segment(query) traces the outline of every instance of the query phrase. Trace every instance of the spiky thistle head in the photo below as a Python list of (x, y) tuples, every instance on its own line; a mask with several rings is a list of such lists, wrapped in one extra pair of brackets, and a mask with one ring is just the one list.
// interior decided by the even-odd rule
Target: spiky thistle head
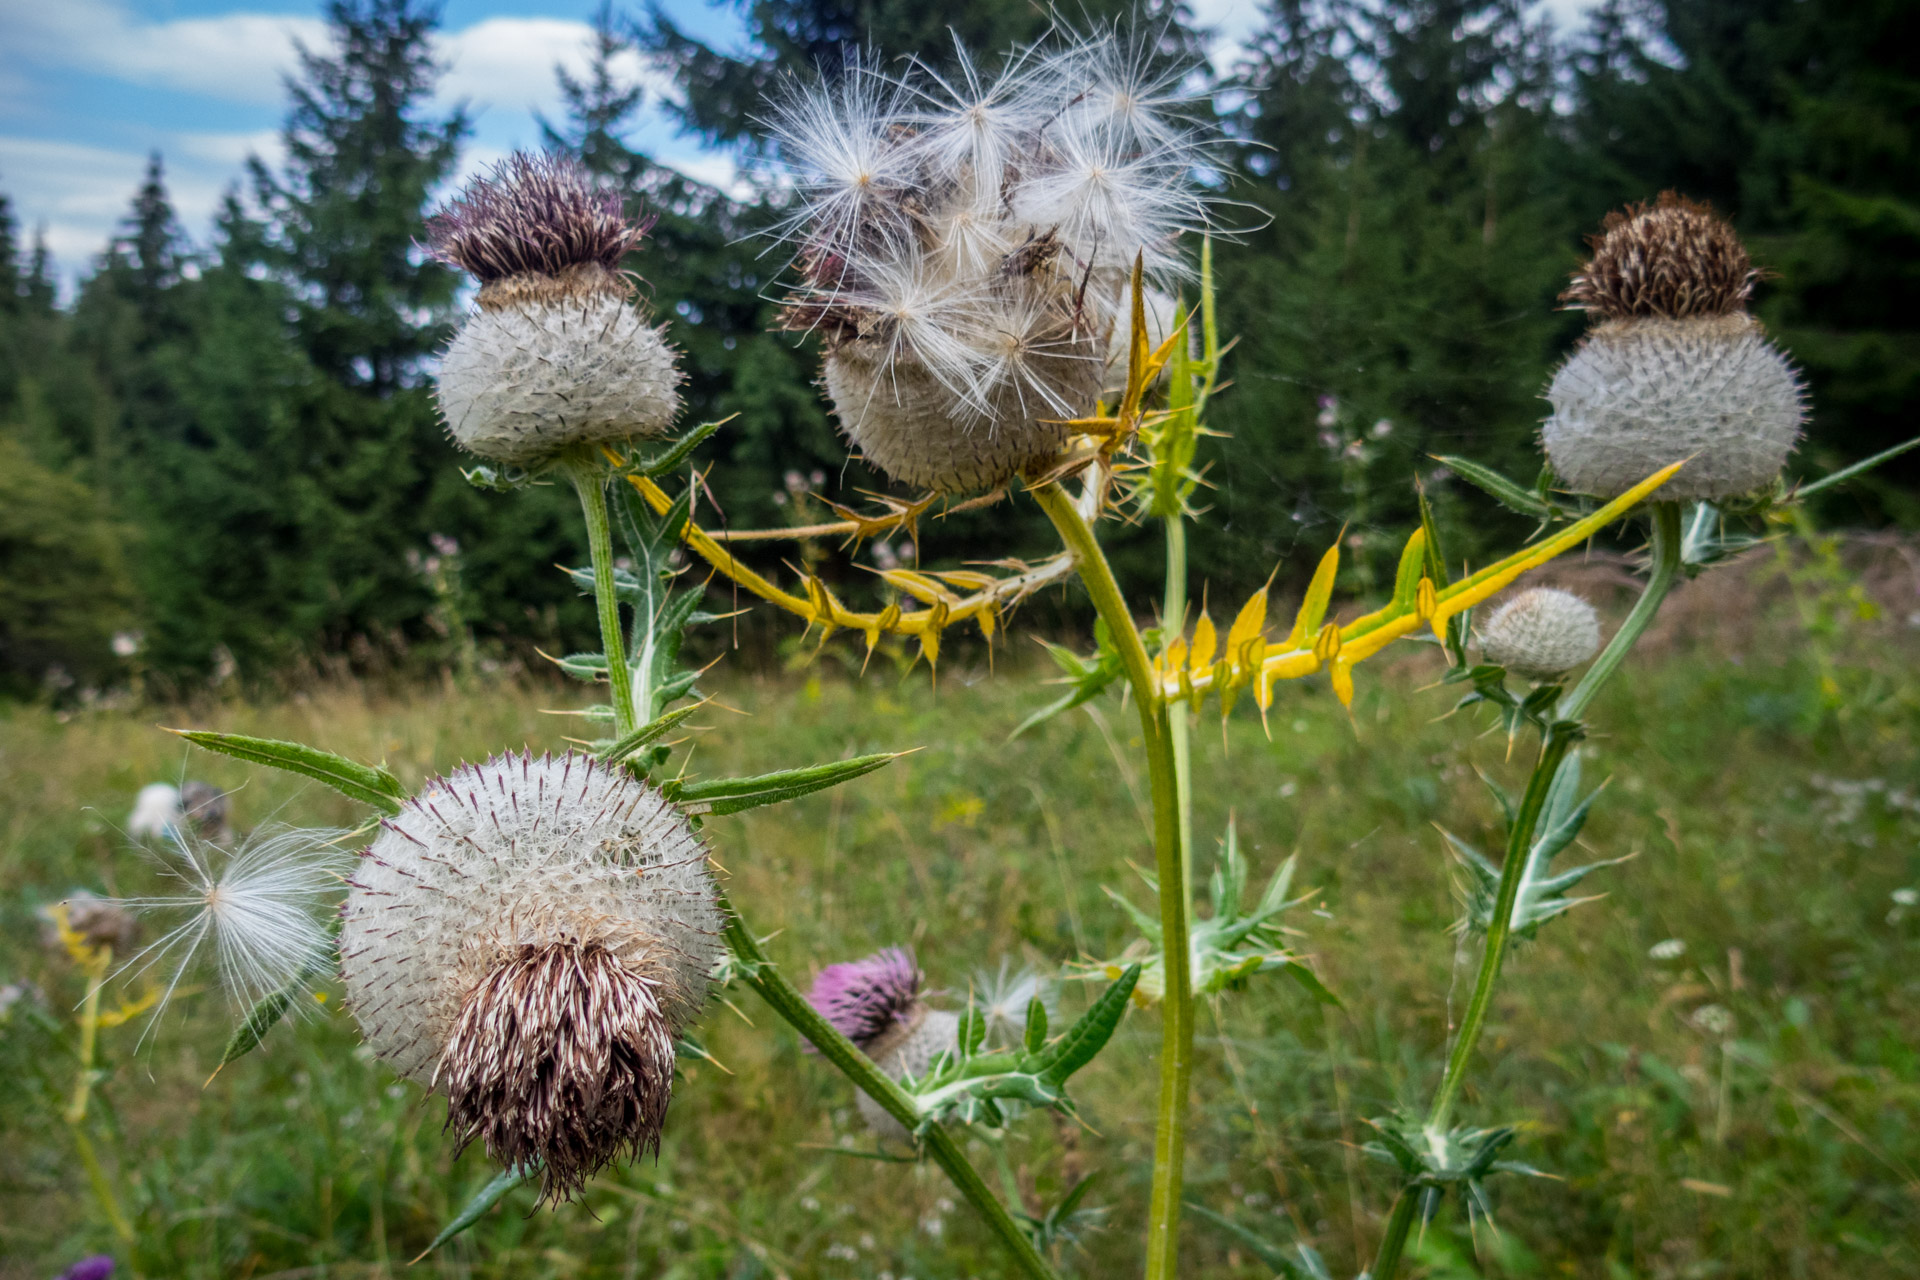
[(680, 407), (675, 352), (631, 302), (632, 284), (620, 271), (621, 260), (639, 244), (647, 228), (624, 217), (620, 193), (597, 188), (584, 168), (568, 158), (514, 154), (427, 221), (432, 253), (469, 271), (480, 283), (477, 312), (464, 322), (444, 354), (438, 374), (438, 403), (449, 433), (459, 446), (494, 461), (535, 471), (568, 449), (663, 434)]
[(1661, 317), (1669, 319), (1728, 315), (1745, 310), (1758, 275), (1735, 229), (1708, 206), (1667, 190), (1654, 201), (1609, 212), (1598, 235), (1589, 238), (1593, 254), (1561, 297), (1571, 308), (1584, 309), (1606, 319)]
[(1600, 647), (1599, 617), (1589, 602), (1569, 592), (1552, 588), (1530, 588), (1519, 593), (1495, 612), (1478, 637), (1487, 660), (1524, 676), (1540, 680), (1555, 679), (1592, 658)]
[(482, 285), (479, 300), (482, 307), (501, 307), (519, 296), (609, 291), (624, 295), (629, 287), (617, 276), (624, 257), (639, 246), (650, 223), (627, 220), (620, 192), (596, 186), (587, 170), (575, 160), (560, 155), (515, 153), (478, 179), (425, 224), (433, 256), (467, 272)]
[(373, 1052), (402, 1075), (448, 1093), (449, 1125), (463, 1144), (479, 1138), (493, 1158), (509, 1165), (540, 1161), (547, 1198), (565, 1198), (616, 1157), (657, 1148), (671, 1090), (675, 1038), (704, 1004), (709, 974), (721, 953), (719, 911), (705, 849), (683, 816), (656, 790), (583, 754), (537, 757), (524, 753), (499, 756), (430, 781), (384, 827), (354, 873), (341, 934), (341, 964), (350, 1002)]
[(793, 210), (779, 228), (796, 246), (797, 283), (781, 319), (784, 328), (819, 333), (825, 342), (823, 379), (843, 431), (868, 460), (901, 483), (949, 493), (988, 488), (1054, 458), (1070, 436), (1065, 421), (1089, 413), (1099, 395), (1114, 329), (1124, 324), (1128, 275), (1140, 257), (1151, 281), (1165, 282), (1185, 270), (1174, 244), (1181, 231), (1207, 223), (1207, 207), (1192, 179), (1207, 150), (1194, 127), (1176, 114), (1175, 79), (1147, 74), (1145, 57), (1110, 30), (1062, 51), (1016, 51), (998, 76), (984, 76), (961, 49), (956, 73), (945, 79), (918, 65), (899, 78), (856, 62), (835, 82), (798, 91), (768, 122), (795, 175)]
[(159, 854), (164, 875), (180, 884), (177, 892), (122, 900), (121, 905), (141, 915), (155, 915), (175, 921), (164, 935), (127, 959), (124, 968), (138, 974), (159, 966), (166, 973), (160, 1009), (198, 965), (209, 963), (236, 1004), (245, 1008), (308, 974), (328, 967), (334, 950), (329, 920), (341, 900), (348, 857), (337, 845), (342, 832), (277, 826), (259, 828), (231, 847), (209, 841), (185, 827), (175, 826)]
[(837, 1030), (863, 1049), (913, 1018), (919, 1007), (924, 978), (910, 949), (892, 946), (856, 961), (831, 964), (818, 974), (809, 993), (809, 1001)]
[(1575, 491), (1613, 497), (1673, 461), (1688, 463), (1661, 491), (1662, 499), (1720, 499), (1759, 490), (1775, 480), (1800, 436), (1806, 413), (1804, 386), (1796, 370), (1745, 308), (1758, 275), (1732, 226), (1704, 206), (1667, 191), (1652, 205), (1636, 205), (1609, 215), (1589, 260), (1562, 297), (1595, 321), (1587, 336), (1556, 374), (1546, 396), (1554, 407), (1541, 436), (1556, 475)]

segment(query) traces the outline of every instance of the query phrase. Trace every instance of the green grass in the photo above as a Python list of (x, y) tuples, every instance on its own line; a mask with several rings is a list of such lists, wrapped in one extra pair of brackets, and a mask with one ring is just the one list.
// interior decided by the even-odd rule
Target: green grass
[[(1597, 708), (1587, 777), (1612, 779), (1575, 857), (1638, 855), (1581, 886), (1602, 893), (1512, 957), (1460, 1119), (1521, 1129), (1512, 1154), (1554, 1177), (1496, 1179), (1497, 1231), (1446, 1208), (1412, 1254), (1428, 1276), (1915, 1276), (1920, 1262), (1920, 909), (1898, 911), (1891, 891), (1920, 884), (1920, 696), (1907, 656), (1881, 661), (1870, 697), (1839, 718), (1820, 712), (1802, 668), (1684, 654), (1634, 664)], [(1243, 711), (1223, 740), (1211, 714), (1197, 733), (1196, 825), (1205, 862), (1232, 809), (1259, 880), (1290, 852), (1320, 899), (1289, 919), (1343, 1007), (1323, 1011), (1286, 979), (1263, 979), (1201, 1014), (1188, 1197), (1277, 1241), (1305, 1234), (1347, 1276), (1366, 1263), (1392, 1195), (1391, 1170), (1362, 1153), (1368, 1119), (1430, 1096), (1475, 958), (1447, 933), (1458, 903), (1436, 823), (1485, 848), (1497, 847), (1494, 808), (1474, 770), (1517, 787), (1526, 764), (1433, 689), (1432, 651), (1367, 664), (1351, 722), (1323, 688), (1282, 686), (1268, 739)], [(713, 776), (905, 746), (924, 750), (841, 790), (709, 826), (733, 899), (802, 986), (817, 965), (911, 942), (933, 982), (964, 997), (969, 972), (1006, 956), (1048, 967), (1116, 954), (1130, 937), (1103, 884), (1147, 900), (1129, 865), (1152, 861), (1133, 717), (1111, 701), (1008, 744), (1006, 732), (1046, 695), (1003, 660), (998, 676), (946, 669), (935, 692), (923, 678), (720, 679), (724, 710), (703, 714), (692, 767)], [(19, 1004), (0, 1030), (0, 1277), (48, 1276), (87, 1251), (117, 1251), (58, 1115), (72, 1080), (74, 972), (38, 942), (33, 909), (79, 887), (124, 895), (155, 881), (114, 832), (140, 783), (188, 774), (235, 787), (238, 818), (353, 825), (364, 813), (317, 787), (181, 749), (154, 721), (292, 738), (390, 765), (405, 782), (502, 745), (557, 746), (575, 722), (537, 712), (578, 698), (578, 689), (506, 686), (382, 696), (343, 686), (276, 703), (140, 712), (0, 711), (0, 979), (36, 983), (45, 1017)], [(184, 998), (143, 1046), (138, 1024), (106, 1033), (96, 1136), (138, 1233), (133, 1269), (154, 1277), (362, 1276), (398, 1272), (492, 1171), (478, 1152), (453, 1159), (442, 1107), (365, 1057), (332, 989), (328, 1000), (202, 1088), (234, 1014), (212, 990)], [(850, 1090), (744, 990), (714, 1004), (698, 1032), (727, 1068), (686, 1066), (660, 1158), (601, 1177), (579, 1203), (533, 1214), (524, 1189), (418, 1271), (473, 1277), (983, 1277), (1002, 1274), (995, 1248), (931, 1167), (874, 1162)], [(1085, 1125), (1029, 1114), (1006, 1146), (1004, 1170), (976, 1143), (988, 1180), (1011, 1179), (1038, 1213), (1083, 1173), (1097, 1170), (1106, 1227), (1062, 1255), (1072, 1275), (1133, 1275), (1143, 1230), (1158, 1015), (1138, 1009), (1075, 1086)], [(1188, 1275), (1268, 1276), (1246, 1248), (1196, 1215), (1184, 1228)], [(1707, 1003), (1732, 1013), (1731, 1045), (1689, 1020)], [(1664, 938), (1686, 942), (1678, 960), (1648, 956)]]

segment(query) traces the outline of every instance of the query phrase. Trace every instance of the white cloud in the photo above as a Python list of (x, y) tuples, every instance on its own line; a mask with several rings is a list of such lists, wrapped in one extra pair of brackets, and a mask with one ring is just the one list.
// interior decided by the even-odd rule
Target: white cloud
[(257, 104), (277, 102), (283, 94), (282, 77), (296, 66), (296, 41), (320, 48), (326, 40), (326, 25), (318, 18), (241, 12), (209, 17), (144, 22), (115, 0), (50, 0), (14, 5), (7, 21), (16, 56), (43, 66), (73, 68), (145, 86), (179, 89), (222, 100)]
[[(586, 75), (592, 30), (584, 23), (555, 18), (490, 18), (442, 37), (437, 53), (448, 67), (438, 89), (439, 100), (448, 103), (465, 100), (506, 109), (551, 112), (558, 100), (554, 67), (561, 65), (575, 78)], [(623, 81), (645, 83), (650, 99), (671, 90), (671, 82), (631, 51), (613, 60), (612, 71)]]
[[(129, 208), (133, 195), (143, 178), (148, 156), (144, 153), (65, 142), (0, 137), (0, 172), (29, 235), (44, 224), (48, 246), (66, 273), (77, 271), (102, 253)], [(223, 161), (213, 164), (188, 162), (168, 164), (168, 191), (184, 223), (191, 228), (208, 224), (235, 169)]]

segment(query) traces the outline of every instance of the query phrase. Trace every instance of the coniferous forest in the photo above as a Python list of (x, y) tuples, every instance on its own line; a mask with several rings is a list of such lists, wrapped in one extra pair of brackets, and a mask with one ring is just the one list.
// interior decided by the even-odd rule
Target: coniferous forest
[[(1465, 451), (1528, 477), (1544, 381), (1581, 327), (1555, 300), (1606, 210), (1674, 187), (1731, 215), (1768, 277), (1756, 309), (1805, 370), (1815, 411), (1797, 470), (1830, 469), (1911, 437), (1920, 404), (1920, 328), (1908, 307), (1920, 280), (1920, 12), (1899, 0), (1608, 0), (1579, 34), (1559, 41), (1522, 0), (1270, 0), (1247, 57), (1223, 75), (1206, 70), (1185, 8), (1088, 3), (1084, 22), (1126, 17), (1159, 32), (1158, 55), (1213, 78), (1208, 102), (1228, 140), (1212, 180), (1232, 202), (1214, 257), (1235, 392), (1215, 415), (1207, 502), (1219, 515), (1194, 549), (1196, 576), (1223, 592), (1302, 568), (1345, 525), (1356, 590), (1387, 572), (1420, 476), (1437, 505), (1508, 541), (1527, 527), (1448, 475), (1431, 456)], [(468, 119), (433, 110), (435, 7), (420, 0), (335, 0), (325, 10), (334, 38), (288, 78), (284, 168), (253, 163), (237, 178), (207, 242), (182, 232), (156, 154), (120, 228), (65, 301), (44, 248), (0, 195), (0, 690), (24, 696), (146, 679), (187, 687), (212, 675), (268, 676), (323, 657), (356, 664), (444, 645), (453, 634), (563, 646), (591, 631), (592, 608), (553, 567), (585, 556), (563, 487), (490, 494), (465, 483), (434, 414), (428, 374), (463, 302), (458, 279), (415, 243), (423, 212), (459, 170)], [(764, 93), (789, 74), (834, 73), (858, 47), (915, 52), (937, 68), (949, 27), (972, 48), (1005, 48), (1043, 33), (1046, 14), (1019, 0), (977, 0), (956, 10), (899, 0), (737, 0), (753, 39), (751, 61), (707, 48), (654, 11), (602, 9), (588, 75), (560, 78), (565, 115), (546, 122), (546, 146), (570, 153), (658, 220), (636, 267), (688, 370), (689, 420), (732, 418), (701, 455), (725, 522), (775, 525), (802, 504), (884, 487), (877, 474), (843, 465), (804, 344), (770, 330), (780, 262), (753, 233), (779, 218), (778, 166), (753, 124)], [(674, 109), (687, 132), (737, 153), (763, 197), (745, 201), (686, 178), (627, 145), (642, 93), (611, 70), (629, 47), (665, 62), (685, 91)], [(1830, 495), (1820, 518), (1848, 525), (1920, 524), (1920, 453)], [(940, 538), (941, 554), (968, 559), (968, 521), (1035, 520), (1016, 505), (954, 519)]]

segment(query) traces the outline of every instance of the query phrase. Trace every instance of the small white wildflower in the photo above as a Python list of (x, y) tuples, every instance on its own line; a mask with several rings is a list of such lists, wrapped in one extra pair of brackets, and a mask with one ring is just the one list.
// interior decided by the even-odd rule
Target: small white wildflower
[(285, 987), (291, 981), (327, 964), (333, 947), (326, 921), (345, 890), (341, 873), (349, 859), (334, 844), (341, 832), (275, 827), (256, 831), (230, 851), (175, 827), (162, 854), (166, 874), (184, 884), (181, 893), (125, 900), (124, 906), (141, 914), (186, 915), (186, 919), (126, 962), (125, 968), (139, 974), (157, 965), (172, 966), (161, 1002), (162, 1009), (201, 955), (209, 952), (222, 984), (237, 1002), (246, 1006)]
[(1669, 938), (1656, 943), (1650, 948), (1648, 953), (1651, 958), (1660, 961), (1670, 961), (1678, 958), (1686, 952), (1688, 946), (1684, 940), (1677, 938)]
[(1893, 901), (1900, 906), (1909, 907), (1920, 905), (1920, 890), (1912, 887), (1903, 887), (1892, 890), (1890, 895)]
[(1689, 1022), (1697, 1029), (1713, 1037), (1724, 1038), (1731, 1035), (1736, 1025), (1734, 1015), (1723, 1006), (1710, 1003), (1699, 1007), (1689, 1016)]
[(157, 782), (143, 786), (137, 795), (133, 809), (125, 821), (125, 831), (130, 838), (139, 841), (163, 839), (182, 823), (183, 814), (179, 789), (170, 784)]

